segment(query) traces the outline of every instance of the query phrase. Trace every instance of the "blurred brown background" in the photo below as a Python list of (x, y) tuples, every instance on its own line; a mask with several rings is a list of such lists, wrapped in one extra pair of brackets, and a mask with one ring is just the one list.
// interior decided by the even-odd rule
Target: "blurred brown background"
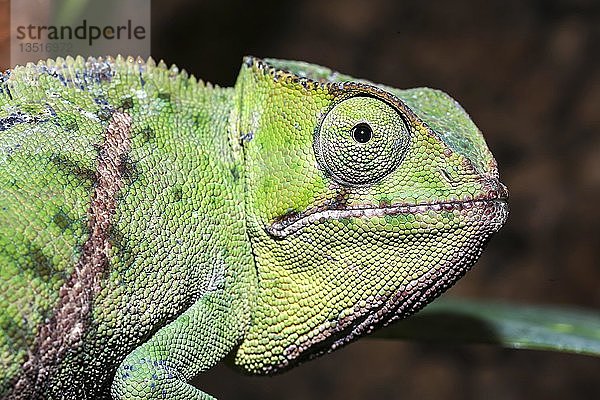
[[(600, 311), (600, 0), (496, 1), (427, 1), (359, 0), (313, 1), (228, 0), (212, 1), (177, 0), (152, 2), (152, 53), (204, 79), (225, 86), (234, 84), (243, 54), (304, 60), (325, 65), (349, 74), (398, 87), (428, 86), (443, 89), (459, 100), (483, 132), (498, 161), (502, 178), (509, 188), (511, 213), (507, 224), (492, 241), (475, 268), (447, 294), (453, 296), (575, 306)], [(528, 351), (506, 350), (485, 346), (447, 346), (364, 339), (344, 349), (274, 378), (247, 378), (220, 366), (197, 379), (204, 389), (226, 399), (597, 399), (600, 392), (600, 359), (590, 357)], [(8, 68), (6, 25), (8, 19), (0, 13), (0, 65)], [(0, 0), (0, 7), (6, 9), (6, 0)]]

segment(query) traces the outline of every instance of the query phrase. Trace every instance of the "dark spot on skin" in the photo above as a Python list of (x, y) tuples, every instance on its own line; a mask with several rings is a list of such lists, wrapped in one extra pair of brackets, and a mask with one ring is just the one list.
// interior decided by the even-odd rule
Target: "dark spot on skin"
[(99, 153), (100, 152), (102, 147), (101, 144), (96, 143), (92, 143), (91, 146), (95, 151)]
[(183, 196), (183, 191), (181, 185), (175, 185), (172, 189), (172, 193), (174, 202), (180, 202)]
[(126, 182), (130, 184), (136, 180), (139, 176), (139, 172), (136, 164), (128, 155), (119, 163), (119, 170), (121, 174), (121, 178)]
[(97, 113), (98, 118), (103, 121), (109, 121), (111, 118), (113, 111), (113, 110), (108, 108), (102, 107)]
[(19, 321), (13, 317), (12, 317), (10, 313), (5, 313), (0, 321), (0, 331), (5, 332), (11, 332), (11, 346), (15, 346), (12, 348), (26, 348), (27, 344), (27, 340), (26, 339), (29, 334), (28, 327), (28, 321), (24, 317), (24, 321)]
[(114, 266), (116, 268), (118, 265), (120, 273), (125, 273), (131, 266), (135, 258), (135, 248), (130, 242), (122, 231), (118, 229), (115, 225), (111, 225), (109, 232), (109, 241), (111, 245), (113, 250), (119, 257), (121, 261), (119, 264)]
[(166, 92), (162, 92), (158, 93), (158, 98), (164, 101), (170, 102), (171, 100), (171, 94)]
[(32, 243), (30, 243), (28, 256), (26, 259), (26, 268), (35, 272), (35, 275), (40, 276), (44, 281), (48, 281), (54, 276), (55, 268), (51, 261), (49, 257), (46, 256), (40, 248), (36, 246)]
[(91, 183), (95, 178), (95, 171), (91, 169), (84, 166), (77, 161), (73, 160), (62, 154), (55, 153), (50, 156), (49, 161), (53, 164), (60, 170), (66, 172), (71, 175), (75, 176), (78, 180), (82, 180)]
[(140, 132), (145, 143), (146, 142), (154, 142), (156, 138), (156, 135), (153, 129), (149, 127), (144, 127)]
[(239, 172), (237, 166), (232, 166), (230, 170), (233, 178), (236, 182), (238, 181), (240, 177)]
[(55, 119), (55, 124), (60, 127), (70, 132), (77, 132), (78, 130), (78, 125), (76, 120), (75, 117), (71, 116), (66, 116), (64, 117)]
[(133, 108), (134, 103), (132, 98), (131, 97), (127, 97), (122, 101), (120, 109), (123, 110), (128, 110), (132, 108)]
[(100, 106), (100, 108), (97, 114), (101, 121), (109, 121), (111, 118), (115, 110), (113, 106), (111, 105), (107, 99), (102, 96), (101, 96), (94, 98), (94, 102)]
[(53, 223), (59, 226), (63, 231), (70, 227), (73, 221), (71, 219), (62, 209), (55, 213), (52, 219)]
[(68, 125), (67, 124), (66, 129), (70, 131), (75, 132), (79, 131), (78, 125), (76, 121), (74, 120), (72, 121), (70, 121)]
[(197, 113), (192, 116), (192, 119), (195, 127), (199, 127), (203, 125), (204, 121), (206, 120), (206, 116), (205, 115), (201, 113)]
[(120, 248), (124, 247), (125, 243), (124, 236), (123, 232), (118, 229), (113, 225), (111, 225), (109, 232), (109, 239), (114, 248), (118, 250)]

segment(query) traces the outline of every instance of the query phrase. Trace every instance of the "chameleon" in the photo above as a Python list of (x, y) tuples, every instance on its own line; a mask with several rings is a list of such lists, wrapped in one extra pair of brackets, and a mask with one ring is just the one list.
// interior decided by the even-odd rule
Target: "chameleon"
[(459, 103), (442, 91), (426, 88), (400, 90), (304, 62), (245, 57), (234, 87), (224, 88), (204, 82), (173, 66), (147, 59), (117, 56), (101, 58), (66, 57), (18, 66), (0, 76), (0, 399), (214, 399), (187, 382), (221, 360), (246, 374), (273, 375), (343, 346), (378, 329), (417, 312), (463, 276), (474, 264), (492, 235), (505, 223), (508, 215), (508, 189), (500, 182), (497, 164), (483, 136)]

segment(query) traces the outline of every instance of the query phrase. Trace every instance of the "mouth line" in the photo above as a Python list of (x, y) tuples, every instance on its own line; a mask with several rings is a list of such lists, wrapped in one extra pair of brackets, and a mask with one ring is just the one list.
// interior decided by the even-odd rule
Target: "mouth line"
[(412, 204), (414, 205), (404, 204), (390, 205), (381, 207), (365, 206), (346, 208), (328, 208), (312, 210), (301, 213), (289, 214), (265, 228), (271, 236), (278, 238), (284, 238), (295, 233), (304, 227), (317, 222), (322, 222), (328, 220), (336, 220), (350, 218), (365, 218), (382, 217), (403, 214), (413, 214), (424, 213), (430, 211), (440, 212), (441, 211), (451, 211), (482, 207), (486, 207), (491, 204), (508, 202), (506, 197), (484, 197), (478, 198), (443, 202)]

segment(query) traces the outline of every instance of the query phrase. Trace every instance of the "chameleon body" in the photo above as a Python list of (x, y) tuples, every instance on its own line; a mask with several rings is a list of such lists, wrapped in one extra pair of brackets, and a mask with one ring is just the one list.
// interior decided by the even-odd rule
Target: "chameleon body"
[(496, 163), (481, 134), (460, 105), (443, 92), (426, 88), (399, 90), (353, 78), (322, 67), (301, 62), (246, 58), (234, 88), (220, 88), (196, 80), (177, 68), (136, 58), (51, 59), (6, 71), (0, 80), (0, 399), (206, 399), (213, 398), (186, 382), (222, 359), (251, 374), (272, 374), (336, 349), (373, 330), (414, 313), (454, 283), (473, 265), (491, 235), (501, 227), (508, 214), (506, 189), (499, 181)]

